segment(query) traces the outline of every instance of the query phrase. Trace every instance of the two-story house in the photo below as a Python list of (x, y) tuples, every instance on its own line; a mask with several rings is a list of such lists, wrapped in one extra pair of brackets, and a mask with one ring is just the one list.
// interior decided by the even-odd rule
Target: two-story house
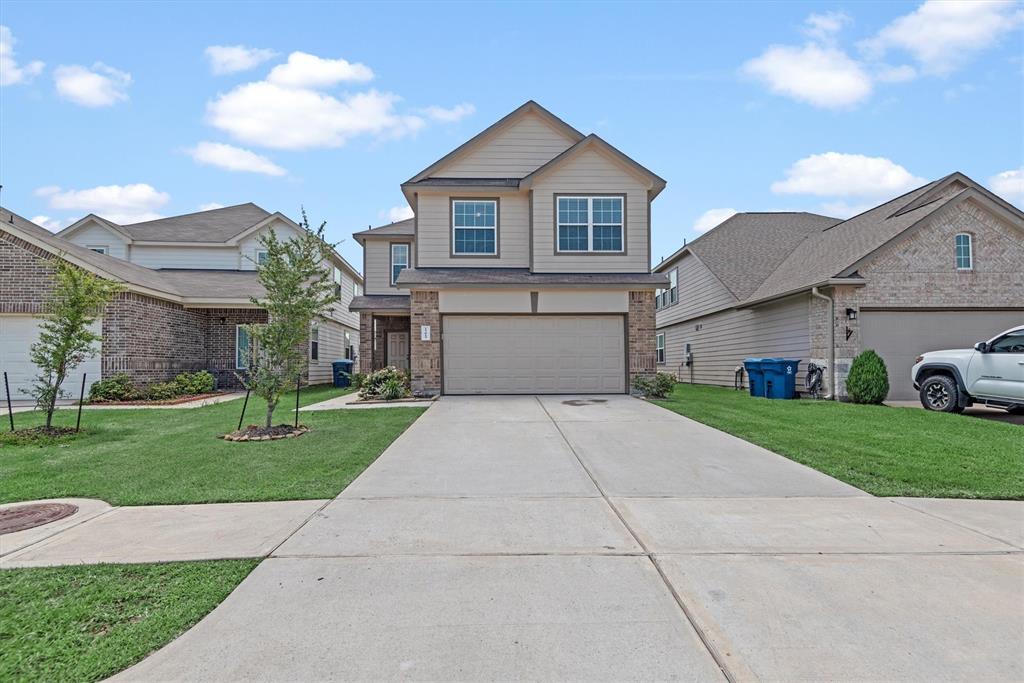
[[(670, 285), (656, 296), (658, 367), (687, 382), (732, 386), (736, 369), (746, 357), (786, 357), (802, 359), (800, 380), (808, 362), (825, 365), (824, 392), (841, 398), (846, 396), (845, 382), (852, 359), (864, 349), (873, 349), (884, 359), (889, 373), (890, 399), (912, 399), (917, 396), (909, 374), (918, 354), (938, 349), (970, 347), (1024, 321), (1024, 213), (961, 173), (954, 173), (845, 220), (807, 213), (743, 213), (733, 216), (659, 263), (653, 270), (669, 276)], [(1024, 387), (1024, 366), (1020, 366), (1020, 386)]]
[[(240, 386), (236, 373), (244, 373), (249, 343), (244, 325), (266, 321), (266, 312), (250, 300), (266, 294), (257, 279), (256, 266), (265, 256), (258, 239), (272, 229), (283, 240), (303, 229), (282, 213), (271, 213), (251, 203), (122, 226), (95, 215), (86, 216), (56, 235), (4, 209), (0, 228), (0, 365), (8, 373), (12, 396), (24, 395), (36, 371), (29, 359), (28, 349), (38, 336), (38, 319), (33, 316), (43, 311), (51, 280), (44, 261), (59, 257), (122, 284), (122, 290), (104, 312), (100, 326), (103, 339), (99, 356), (84, 363), (67, 384), (76, 386), (85, 372), (88, 383), (124, 371), (139, 385), (169, 380), (182, 371), (210, 370), (224, 389)], [(311, 327), (308, 343), (309, 363), (308, 380), (312, 383), (331, 381), (331, 361), (354, 357), (359, 344), (359, 319), (347, 306), (362, 293), (362, 275), (334, 251), (323, 267), (330, 273), (341, 301)]]
[(349, 306), (360, 314), (360, 353), (364, 370), (391, 365), (410, 368), (414, 392), (420, 394), (613, 393), (630, 391), (632, 376), (654, 372), (654, 290), (665, 285), (666, 276), (650, 274), (650, 206), (666, 182), (595, 135), (584, 135), (531, 100), (401, 185), (415, 217), (353, 235), (364, 247), (365, 294)]

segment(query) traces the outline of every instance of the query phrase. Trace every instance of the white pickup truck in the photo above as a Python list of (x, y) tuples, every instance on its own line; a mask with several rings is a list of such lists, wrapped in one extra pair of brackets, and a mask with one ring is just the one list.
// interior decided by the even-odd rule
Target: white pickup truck
[(1002, 408), (1016, 414), (1024, 413), (1024, 325), (1006, 331), (986, 342), (978, 342), (973, 349), (947, 350), (928, 352), (918, 356), (911, 372), (914, 387), (919, 390), (921, 402), (926, 409), (945, 412), (959, 412), (976, 403)]

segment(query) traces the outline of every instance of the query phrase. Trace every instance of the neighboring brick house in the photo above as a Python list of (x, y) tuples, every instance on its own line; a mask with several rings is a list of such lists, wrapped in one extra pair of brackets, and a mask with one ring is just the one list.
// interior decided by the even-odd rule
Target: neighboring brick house
[[(7, 372), (13, 398), (24, 397), (37, 371), (29, 360), (29, 347), (38, 337), (38, 314), (43, 313), (53, 277), (45, 262), (59, 257), (123, 285), (122, 290), (105, 309), (97, 330), (102, 335), (101, 354), (83, 363), (64, 386), (77, 388), (84, 372), (88, 383), (123, 371), (139, 386), (170, 379), (182, 371), (208, 370), (216, 376), (220, 388), (238, 388), (237, 372), (244, 372), (246, 335), (241, 325), (266, 322), (266, 312), (249, 299), (265, 295), (255, 273), (256, 236), (273, 228), (283, 239), (300, 227), (286, 218), (250, 204), (127, 226), (117, 225), (93, 215), (85, 218), (56, 235), (5, 209), (0, 210), (0, 370)], [(330, 263), (342, 300), (312, 328), (308, 344), (310, 356), (309, 382), (330, 381), (332, 360), (354, 356), (358, 343), (357, 317), (347, 311), (347, 302), (361, 293), (362, 277), (336, 253)]]
[(671, 287), (657, 294), (658, 366), (687, 382), (732, 386), (735, 368), (747, 357), (782, 356), (802, 359), (801, 370), (811, 361), (829, 368), (825, 375), (826, 392), (846, 397), (845, 379), (854, 356), (871, 347), (884, 358), (889, 372), (890, 400), (916, 397), (909, 371), (917, 354), (931, 350), (968, 347), (1024, 322), (1024, 213), (960, 173), (954, 173), (846, 220), (805, 213), (739, 213), (659, 263), (654, 270), (669, 275)]
[(666, 182), (595, 135), (584, 135), (531, 100), (401, 185), (415, 216), (411, 219), (356, 233), (353, 237), (363, 246), (367, 293), (349, 306), (361, 314), (361, 358), (365, 369), (392, 365), (410, 369), (414, 391), (419, 394), (628, 393), (634, 377), (654, 373), (654, 290), (666, 283), (665, 276), (650, 274), (650, 205)]

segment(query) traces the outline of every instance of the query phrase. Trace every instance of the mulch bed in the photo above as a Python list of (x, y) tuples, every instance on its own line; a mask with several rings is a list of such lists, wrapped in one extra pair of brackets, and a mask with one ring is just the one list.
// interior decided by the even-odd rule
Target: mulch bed
[(211, 393), (181, 396), (172, 399), (120, 401), (104, 400), (98, 400), (88, 401), (86, 405), (110, 405), (114, 406), (119, 405), (174, 405), (202, 399), (218, 397), (226, 394), (228, 392), (215, 392)]
[(56, 503), (38, 503), (15, 506), (0, 510), (0, 535), (26, 530), (68, 517), (78, 511), (78, 507), (72, 504)]
[(297, 437), (309, 431), (309, 428), (304, 425), (296, 426), (281, 424), (268, 428), (257, 425), (250, 425), (242, 430), (221, 436), (225, 440), (237, 442), (262, 441), (277, 440)]

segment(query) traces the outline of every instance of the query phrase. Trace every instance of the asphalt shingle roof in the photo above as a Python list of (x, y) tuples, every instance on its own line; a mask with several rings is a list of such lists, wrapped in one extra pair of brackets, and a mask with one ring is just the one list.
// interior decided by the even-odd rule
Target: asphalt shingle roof
[(350, 311), (366, 310), (382, 310), (405, 311), (409, 311), (411, 297), (408, 295), (365, 295), (354, 297), (350, 303), (349, 308)]
[(199, 242), (222, 243), (267, 218), (272, 214), (252, 203), (238, 205), (155, 220), (118, 226), (136, 241), (183, 242)]
[(410, 236), (414, 234), (414, 219), (410, 218), (401, 221), (397, 221), (390, 224), (384, 225), (353, 233), (354, 238), (370, 236), (384, 236), (388, 235), (405, 236)]

